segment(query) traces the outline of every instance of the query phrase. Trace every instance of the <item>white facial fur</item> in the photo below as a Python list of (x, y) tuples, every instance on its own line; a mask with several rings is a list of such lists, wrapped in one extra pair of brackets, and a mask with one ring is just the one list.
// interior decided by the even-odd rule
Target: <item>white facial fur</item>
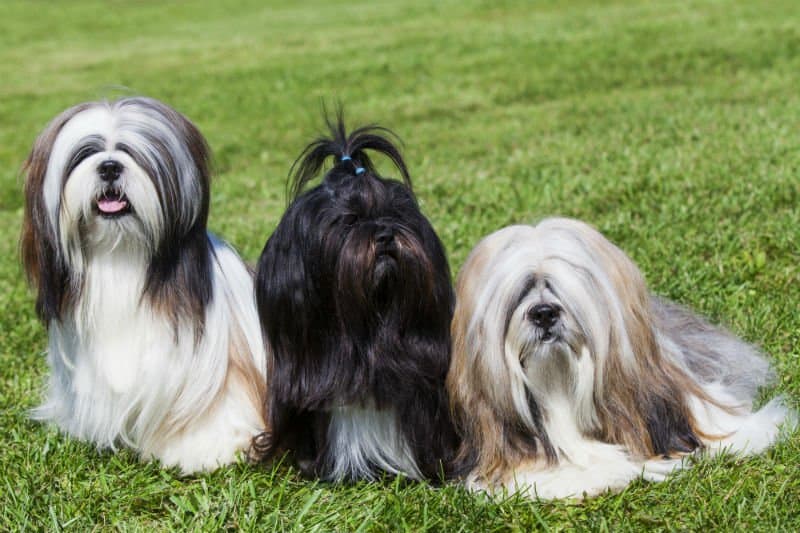
[[(116, 104), (98, 104), (78, 113), (64, 125), (55, 140), (48, 163), (42, 193), (50, 224), (58, 230), (61, 247), (71, 268), (82, 272), (85, 260), (82, 256), (81, 231), (88, 230), (92, 237), (87, 243), (105, 249), (116, 246), (121, 238), (133, 239), (143, 246), (146, 254), (160, 239), (167, 223), (188, 227), (196, 221), (199, 211), (200, 186), (192, 158), (174, 125), (167, 124), (157, 113), (148, 107)], [(106, 186), (98, 172), (98, 164), (108, 160), (118, 161), (124, 169), (116, 185), (127, 197), (133, 210), (131, 215), (108, 219), (95, 213), (95, 201)], [(66, 170), (74, 153), (86, 144), (87, 139), (101, 148), (83, 160), (66, 176)], [(162, 203), (172, 197), (172, 208), (178, 209), (169, 222)], [(160, 147), (153, 147), (153, 139), (157, 139)]]

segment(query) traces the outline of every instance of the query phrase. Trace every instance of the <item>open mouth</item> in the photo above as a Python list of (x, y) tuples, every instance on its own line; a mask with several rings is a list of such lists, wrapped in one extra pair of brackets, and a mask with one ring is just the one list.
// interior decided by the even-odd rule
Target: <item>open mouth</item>
[(130, 204), (127, 198), (122, 192), (114, 190), (108, 190), (103, 192), (101, 196), (97, 199), (96, 206), (98, 213), (105, 218), (115, 218), (127, 214), (131, 212)]

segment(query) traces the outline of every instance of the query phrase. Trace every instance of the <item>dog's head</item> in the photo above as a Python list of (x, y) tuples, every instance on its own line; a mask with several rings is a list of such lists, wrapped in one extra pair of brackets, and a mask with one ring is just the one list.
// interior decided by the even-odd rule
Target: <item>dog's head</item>
[(661, 354), (657, 330), (651, 312), (650, 298), (642, 274), (628, 257), (593, 228), (576, 220), (548, 219), (535, 226), (511, 226), (490, 235), (475, 248), (459, 275), (453, 333), (454, 341), (453, 362), (448, 380), (449, 390), (464, 425), (476, 441), (484, 441), (487, 457), (537, 455), (556, 461), (560, 444), (547, 427), (557, 413), (554, 398), (567, 399), (570, 423), (586, 437), (626, 446), (632, 453), (645, 456), (695, 448), (699, 442), (689, 426), (690, 417), (683, 401), (693, 383)]
[(209, 200), (209, 152), (204, 138), (191, 122), (175, 110), (156, 100), (138, 97), (80, 104), (68, 109), (52, 120), (36, 141), (26, 163), (26, 210), (21, 243), (23, 259), (29, 278), (39, 290), (38, 312), (47, 320), (60, 316), (65, 301), (78, 292), (84, 271), (94, 256), (116, 251), (143, 259), (149, 270), (148, 284), (155, 292), (173, 276), (183, 250), (193, 246), (205, 249), (205, 231)]

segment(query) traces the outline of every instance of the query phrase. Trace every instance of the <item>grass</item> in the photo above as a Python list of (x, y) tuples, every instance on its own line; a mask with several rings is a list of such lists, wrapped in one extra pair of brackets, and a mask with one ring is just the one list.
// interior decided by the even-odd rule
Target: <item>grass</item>
[(435, 490), (423, 485), (392, 482), (339, 487), (303, 481), (288, 467), (256, 468), (241, 464), (189, 479), (136, 460), (132, 453), (104, 454), (27, 419), (27, 411), (38, 402), (45, 374), (45, 330), (34, 318), (32, 297), (20, 270), (17, 249), (22, 210), (20, 167), (36, 135), (57, 112), (79, 101), (135, 93), (161, 98), (194, 119), (216, 153), (210, 226), (254, 261), (285, 207), (284, 179), (294, 156), (321, 129), (320, 98), (342, 100), (353, 122), (377, 122), (392, 128), (406, 140), (405, 150), (420, 201), (447, 246), (454, 273), (481, 236), (510, 223), (532, 221), (552, 213), (589, 220), (634, 257), (656, 292), (691, 306), (765, 348), (778, 371), (775, 392), (800, 400), (800, 91), (800, 32), (795, 1), (538, 2), (455, 0), (428, 3), (319, 1), (266, 6), (263, 2), (37, 2), (5, 0), (0, 27), (0, 349), (0, 530), (160, 529), (497, 531), (516, 530), (799, 530), (800, 526), (800, 437), (797, 433), (760, 458), (711, 458), (659, 485), (636, 482), (623, 493), (581, 503), (541, 503), (515, 498), (493, 503), (454, 487)]

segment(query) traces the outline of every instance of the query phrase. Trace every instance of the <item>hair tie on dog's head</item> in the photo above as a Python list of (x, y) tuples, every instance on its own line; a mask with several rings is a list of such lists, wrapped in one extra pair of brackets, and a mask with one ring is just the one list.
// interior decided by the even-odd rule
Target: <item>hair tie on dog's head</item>
[[(364, 167), (359, 166), (355, 166), (355, 163), (353, 163), (355, 167), (355, 175), (359, 175), (365, 172), (365, 171)], [(352, 161), (352, 158), (348, 155), (342, 155), (340, 159), (341, 162), (350, 161)]]

